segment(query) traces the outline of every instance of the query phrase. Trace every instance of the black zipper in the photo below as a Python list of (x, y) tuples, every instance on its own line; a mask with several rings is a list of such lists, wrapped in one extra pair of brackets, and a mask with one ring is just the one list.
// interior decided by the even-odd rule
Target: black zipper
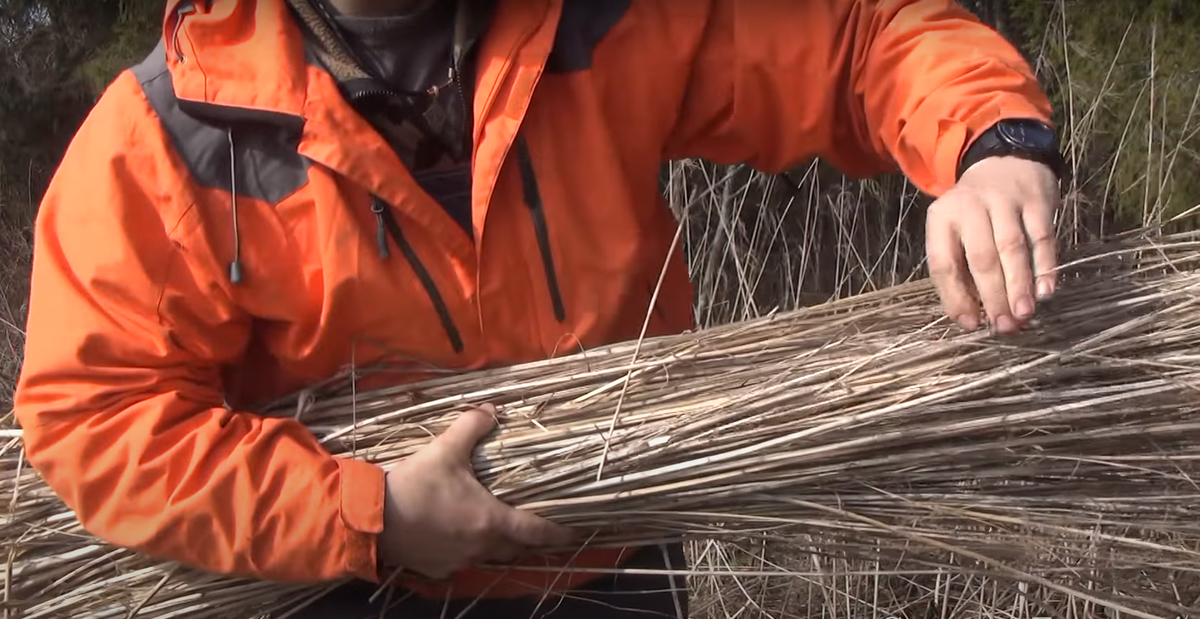
[[(373, 197), (371, 209), (376, 216), (377, 223), (396, 244), (416, 274), (432, 303), (450, 343), (456, 353), (462, 353), (464, 349), (463, 340), (446, 304), (429, 272), (420, 260), (404, 235), (390, 207), (381, 198)], [(381, 257), (386, 259), (388, 255), (387, 238), (380, 232), (377, 237)]]
[(469, 149), (473, 139), (473, 128), (474, 124), (469, 111), (466, 99), (466, 91), (463, 85), (461, 77), (461, 68), (457, 59), (455, 59), (453, 69), (453, 80), (457, 90), (458, 97), (460, 104), (460, 128), (462, 132), (460, 143), (454, 146), (456, 153), (461, 154), (464, 149)]
[(460, 129), (463, 133), (459, 144), (455, 145), (455, 152), (461, 155), (464, 149), (469, 151), (473, 142), (473, 132), (474, 128), (473, 115), (469, 107), (465, 88), (462, 81), (463, 64), (467, 51), (468, 40), (466, 41), (467, 20), (469, 16), (469, 8), (460, 0), (456, 7), (454, 36), (451, 57), (451, 78), (456, 88), (460, 106)]
[(524, 198), (530, 213), (541, 255), (555, 317), (560, 323), (565, 320), (566, 314), (563, 300), (551, 250), (547, 222), (545, 216), (543, 202), (527, 144), (523, 136), (517, 135), (518, 161), (521, 175)]
[(370, 88), (372, 89), (357, 90), (350, 95), (349, 99), (352, 104), (356, 103), (360, 103), (365, 99), (373, 97), (381, 97), (398, 100), (401, 99), (401, 95), (393, 91), (380, 88)]

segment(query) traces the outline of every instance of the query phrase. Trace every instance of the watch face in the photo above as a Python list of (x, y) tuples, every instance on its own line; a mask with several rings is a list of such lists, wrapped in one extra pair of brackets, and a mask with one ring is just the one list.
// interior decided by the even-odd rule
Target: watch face
[(1014, 120), (1002, 122), (997, 125), (997, 133), (1005, 142), (1023, 149), (1031, 149), (1039, 151), (1057, 150), (1057, 141), (1054, 131), (1049, 127), (1041, 122), (1030, 120)]

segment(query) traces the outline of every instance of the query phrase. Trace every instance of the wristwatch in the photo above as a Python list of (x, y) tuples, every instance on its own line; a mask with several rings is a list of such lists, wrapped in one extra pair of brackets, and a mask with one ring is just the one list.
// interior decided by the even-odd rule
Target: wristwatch
[(957, 173), (958, 178), (972, 165), (986, 158), (998, 156), (1013, 156), (1046, 164), (1061, 182), (1064, 178), (1066, 173), (1066, 164), (1060, 149), (1058, 138), (1053, 128), (1040, 120), (1026, 119), (1006, 119), (998, 122), (982, 133), (969, 147), (961, 158)]

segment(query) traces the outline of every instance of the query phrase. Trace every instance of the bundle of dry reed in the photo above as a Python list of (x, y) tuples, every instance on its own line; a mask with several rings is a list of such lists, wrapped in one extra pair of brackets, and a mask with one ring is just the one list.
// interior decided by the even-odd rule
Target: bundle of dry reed
[[(1140, 581), (1195, 574), (1200, 566), (1200, 488), (1192, 480), (1200, 448), (1200, 236), (1134, 238), (1085, 250), (1065, 269), (1061, 290), (1023, 335), (1004, 338), (962, 332), (941, 318), (936, 293), (923, 281), (826, 305), (683, 335), (620, 345), (527, 365), (435, 379), (402, 388), (356, 394), (340, 379), (268, 408), (267, 414), (298, 414), (332, 451), (387, 464), (419, 450), (468, 404), (488, 402), (501, 406), (501, 430), (482, 446), (476, 466), (480, 479), (505, 501), (595, 533), (592, 544), (641, 542), (679, 535), (805, 535), (823, 552), (874, 561), (1017, 577), (1139, 617), (1175, 616), (1194, 604), (1196, 592), (1145, 596)], [(0, 527), (10, 557), (5, 574), (5, 605), (27, 617), (247, 617), (318, 591), (215, 577), (147, 559), (92, 539), (20, 458), (18, 437), (3, 451), (0, 498), (11, 506)]]

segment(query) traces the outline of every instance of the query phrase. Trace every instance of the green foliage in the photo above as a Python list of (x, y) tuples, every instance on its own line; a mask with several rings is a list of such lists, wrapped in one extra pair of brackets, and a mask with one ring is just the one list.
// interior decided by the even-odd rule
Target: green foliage
[[(0, 0), (0, 92), (6, 93), (0, 99), (0, 184), (9, 192), (20, 187), (20, 199), (6, 202), (0, 194), (0, 205), (17, 204), (30, 208), (42, 191), (70, 139), (102, 90), (118, 71), (146, 52), (160, 30), (158, 25), (163, 7), (163, 0)], [(0, 217), (27, 218), (28, 212), (13, 213), (9, 207), (0, 212)]]
[(1101, 206), (1108, 215), (1124, 222), (1153, 222), (1187, 210), (1200, 202), (1200, 176), (1191, 172), (1200, 164), (1195, 133), (1200, 126), (1200, 36), (1200, 3), (1188, 0), (1059, 0), (1011, 0), (1011, 16), (1022, 25), (1023, 48), (1038, 61), (1039, 71), (1057, 109), (1057, 119), (1065, 134), (1079, 174), (1077, 190)]
[(159, 0), (126, 0), (108, 38), (79, 67), (78, 74), (94, 97), (98, 97), (108, 85), (121, 71), (138, 62), (151, 50), (161, 32), (163, 1)]

